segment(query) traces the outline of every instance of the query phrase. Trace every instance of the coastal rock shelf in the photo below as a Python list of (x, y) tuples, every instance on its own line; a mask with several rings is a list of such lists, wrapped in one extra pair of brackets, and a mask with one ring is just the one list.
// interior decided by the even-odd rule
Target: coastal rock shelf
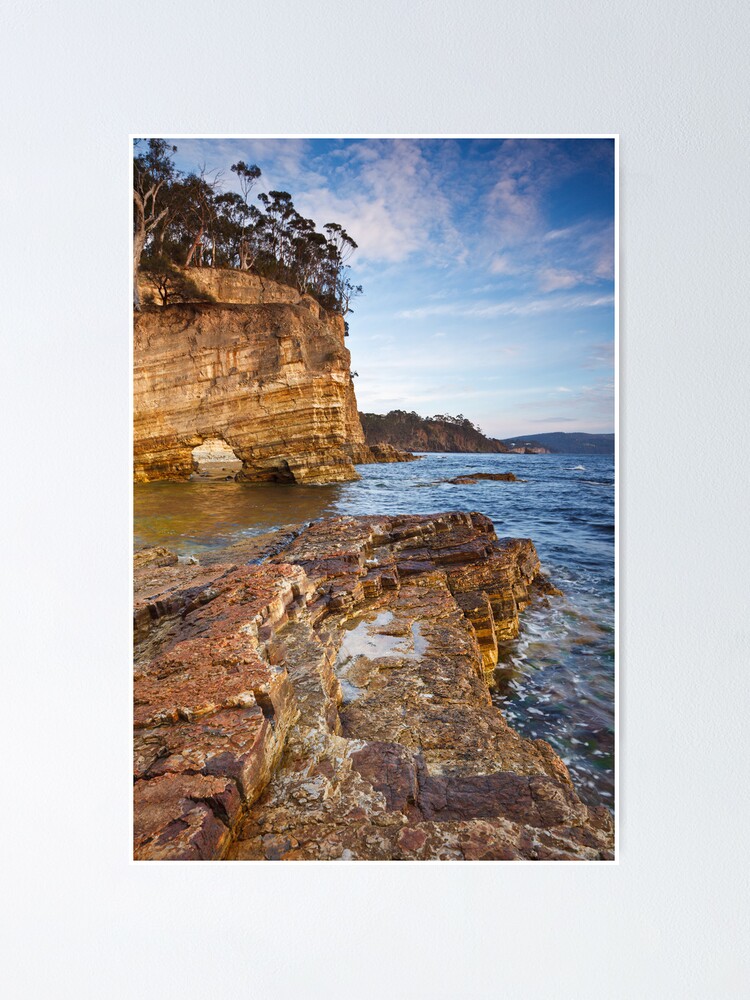
[(191, 281), (214, 300), (148, 308), (134, 316), (134, 473), (136, 481), (229, 478), (259, 482), (328, 483), (357, 479), (356, 463), (408, 460), (412, 458), (389, 446), (370, 448), (365, 442), (355, 398), (343, 317), (322, 308), (315, 299), (279, 284), (242, 273), (208, 269), (190, 269)]
[(490, 686), (499, 641), (518, 634), (519, 614), (536, 592), (555, 592), (542, 575), (531, 540), (497, 539), (490, 520), (480, 514), (450, 513), (430, 516), (342, 517), (314, 522), (269, 558), (254, 565), (185, 566), (142, 557), (136, 575), (135, 778), (135, 857), (139, 859), (611, 859), (614, 832), (608, 809), (586, 806), (577, 795), (564, 765), (545, 741), (522, 739), (491, 703)]

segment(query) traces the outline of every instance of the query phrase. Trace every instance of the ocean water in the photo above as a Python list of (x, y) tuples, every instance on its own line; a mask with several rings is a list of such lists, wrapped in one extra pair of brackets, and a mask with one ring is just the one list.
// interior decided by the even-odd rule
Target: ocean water
[[(498, 536), (528, 537), (534, 541), (544, 570), (564, 595), (536, 602), (523, 613), (519, 639), (501, 644), (493, 698), (512, 726), (527, 737), (547, 739), (568, 766), (582, 799), (614, 808), (614, 670), (615, 652), (614, 597), (614, 460), (607, 456), (430, 454), (416, 462), (361, 466), (359, 482), (320, 487), (218, 483), (157, 483), (135, 486), (135, 546), (161, 544), (183, 555), (197, 555), (278, 526), (333, 514), (432, 513), (453, 510), (482, 512), (492, 519)], [(524, 482), (479, 481), (476, 485), (455, 486), (441, 481), (466, 473), (511, 471)]]

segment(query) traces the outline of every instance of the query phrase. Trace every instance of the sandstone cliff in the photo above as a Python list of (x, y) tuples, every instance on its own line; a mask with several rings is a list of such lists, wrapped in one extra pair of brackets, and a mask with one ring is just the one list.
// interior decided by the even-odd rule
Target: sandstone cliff
[(520, 612), (535, 590), (554, 592), (541, 575), (534, 546), (529, 540), (497, 540), (490, 521), (481, 514), (451, 513), (431, 516), (335, 518), (317, 522), (283, 542), (281, 549), (260, 565), (174, 566), (161, 550), (137, 572), (135, 711), (135, 857), (141, 859), (515, 859), (611, 859), (614, 833), (609, 811), (586, 806), (578, 797), (565, 766), (546, 742), (520, 738), (490, 701), (489, 686), (500, 640), (517, 635)]
[[(214, 301), (152, 306), (134, 317), (134, 474), (137, 482), (161, 479), (189, 479), (191, 475), (264, 481), (327, 483), (357, 479), (354, 462), (401, 460), (395, 451), (380, 457), (367, 447), (357, 411), (342, 317), (322, 309), (315, 300), (288, 287), (241, 272), (192, 269), (191, 282)], [(143, 286), (144, 301), (149, 297), (148, 286)]]
[(412, 412), (397, 410), (384, 414), (359, 413), (366, 440), (369, 445), (376, 442), (389, 444), (398, 449), (427, 452), (486, 453), (504, 453), (510, 451), (505, 444), (495, 439), (487, 437), (467, 420), (458, 422), (420, 416)]

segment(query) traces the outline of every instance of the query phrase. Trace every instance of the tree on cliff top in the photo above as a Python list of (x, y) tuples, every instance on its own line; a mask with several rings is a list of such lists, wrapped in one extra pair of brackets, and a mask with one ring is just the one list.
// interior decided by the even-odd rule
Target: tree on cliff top
[(174, 216), (181, 234), (181, 248), (184, 253), (183, 266), (188, 267), (195, 257), (197, 266), (203, 266), (205, 254), (208, 258), (211, 266), (216, 266), (218, 217), (217, 204), (217, 193), (221, 178), (219, 172), (209, 176), (204, 165), (198, 173), (191, 173), (177, 182), (173, 187), (172, 195), (175, 202)]
[[(177, 149), (162, 139), (137, 140), (134, 161), (134, 258), (135, 308), (140, 308), (137, 283), (138, 267), (149, 268), (152, 280), (164, 281), (166, 262), (178, 267), (236, 267), (296, 287), (300, 293), (313, 295), (323, 307), (347, 316), (354, 298), (362, 293), (362, 286), (352, 283), (348, 261), (358, 246), (341, 225), (330, 221), (318, 232), (315, 221), (305, 217), (295, 208), (291, 194), (276, 189), (256, 196), (262, 207), (249, 204), (250, 193), (261, 174), (259, 166), (241, 161), (230, 165), (242, 191), (221, 191), (220, 174), (208, 175), (205, 168), (185, 175), (175, 169), (171, 156)], [(158, 292), (171, 297), (166, 286)], [(169, 279), (174, 287), (176, 279), (173, 272)]]
[(169, 207), (165, 202), (164, 193), (176, 176), (174, 164), (171, 158), (177, 147), (171, 146), (163, 139), (154, 139), (142, 140), (136, 139), (135, 144), (137, 152), (134, 161), (133, 195), (134, 199), (134, 241), (133, 245), (134, 267), (134, 307), (140, 310), (140, 299), (138, 289), (138, 271), (144, 247), (148, 238), (167, 217)]
[[(231, 171), (237, 175), (241, 191), (241, 200), (244, 206), (244, 212), (239, 204), (235, 201), (240, 231), (240, 236), (238, 246), (239, 266), (242, 271), (249, 268), (255, 255), (251, 254), (252, 242), (247, 235), (248, 223), (257, 221), (258, 210), (249, 204), (249, 195), (257, 180), (261, 175), (261, 169), (255, 164), (248, 166), (243, 160), (231, 165)], [(253, 212), (256, 218), (253, 218)]]

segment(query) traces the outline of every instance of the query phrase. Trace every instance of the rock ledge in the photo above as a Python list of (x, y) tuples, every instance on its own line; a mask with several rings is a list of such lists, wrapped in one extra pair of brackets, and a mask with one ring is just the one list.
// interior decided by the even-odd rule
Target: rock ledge
[(490, 521), (481, 514), (450, 513), (428, 516), (333, 518), (312, 524), (261, 565), (149, 566), (139, 581), (135, 683), (135, 857), (139, 859), (611, 859), (614, 827), (607, 808), (589, 808), (578, 798), (565, 766), (545, 741), (521, 739), (492, 704), (489, 689), (499, 640), (518, 634), (519, 614), (537, 590), (550, 593), (531, 540), (497, 539)]

